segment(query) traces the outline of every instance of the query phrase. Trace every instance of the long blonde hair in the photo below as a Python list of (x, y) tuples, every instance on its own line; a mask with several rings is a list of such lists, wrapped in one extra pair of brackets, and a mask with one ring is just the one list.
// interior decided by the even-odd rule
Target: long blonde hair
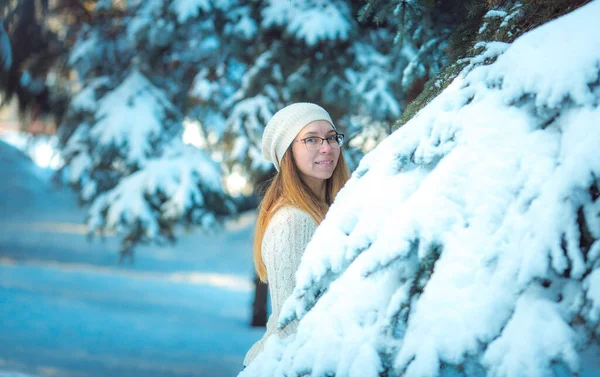
[(321, 202), (309, 187), (302, 180), (298, 169), (293, 158), (292, 148), (290, 146), (282, 158), (279, 171), (272, 180), (260, 205), (254, 236), (254, 263), (257, 274), (262, 282), (267, 282), (267, 270), (262, 258), (262, 242), (267, 226), (277, 209), (285, 205), (290, 205), (306, 212), (319, 224), (324, 219), (326, 212), (340, 190), (349, 178), (350, 174), (341, 152), (336, 166), (331, 177), (326, 180), (326, 203)]

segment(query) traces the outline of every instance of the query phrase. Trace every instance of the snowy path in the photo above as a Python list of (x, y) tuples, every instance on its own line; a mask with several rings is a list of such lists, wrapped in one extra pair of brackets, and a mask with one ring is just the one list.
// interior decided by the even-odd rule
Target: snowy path
[(118, 244), (115, 238), (89, 243), (80, 224), (85, 212), (73, 205), (74, 201), (68, 192), (53, 189), (45, 183), (43, 174), (28, 166), (12, 151), (0, 148), (0, 287), (0, 377), (27, 375), (39, 376), (82, 377), (191, 376), (234, 377), (240, 369), (245, 352), (264, 330), (248, 328), (250, 301), (252, 296), (250, 239), (254, 215), (250, 214), (228, 224), (223, 232), (211, 236), (197, 232), (183, 235), (175, 246), (137, 248), (135, 263), (118, 265)]
[[(34, 248), (25, 241), (23, 247), (3, 237), (0, 243), (0, 303), (3, 319), (0, 323), (0, 370), (16, 370), (36, 375), (91, 376), (235, 376), (246, 350), (260, 336), (261, 330), (250, 330), (247, 325), (251, 285), (247, 278), (239, 274), (224, 274), (223, 266), (204, 264), (209, 257), (198, 251), (196, 260), (184, 251), (180, 263), (175, 263), (179, 247), (161, 249), (152, 256), (139, 256), (136, 264), (117, 266), (114, 249), (101, 252), (101, 245), (87, 244), (86, 253), (76, 252), (72, 259), (78, 262), (67, 262), (68, 248), (62, 248), (59, 254), (52, 247), (45, 257), (42, 243), (30, 259), (27, 253)], [(223, 253), (230, 252), (237, 258), (241, 253), (233, 253), (231, 232), (216, 239), (198, 236), (183, 240), (181, 247), (190, 246), (185, 241), (212, 246), (213, 255), (221, 242)], [(90, 262), (82, 262), (87, 252)], [(232, 268), (236, 265), (239, 261), (230, 261)], [(139, 250), (140, 255), (149, 250)]]

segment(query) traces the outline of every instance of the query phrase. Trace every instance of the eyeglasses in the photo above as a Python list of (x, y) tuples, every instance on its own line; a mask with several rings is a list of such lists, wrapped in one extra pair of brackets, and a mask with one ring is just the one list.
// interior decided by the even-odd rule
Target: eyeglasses
[(321, 147), (325, 141), (333, 148), (339, 148), (343, 146), (344, 138), (344, 134), (335, 133), (336, 134), (323, 138), (316, 136), (312, 136), (301, 139), (295, 139), (294, 142), (298, 142), (302, 141), (308, 149), (317, 149)]

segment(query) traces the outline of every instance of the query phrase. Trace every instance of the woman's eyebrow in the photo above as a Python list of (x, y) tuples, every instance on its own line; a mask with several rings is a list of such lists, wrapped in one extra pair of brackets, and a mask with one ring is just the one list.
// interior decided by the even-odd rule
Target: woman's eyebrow
[[(309, 131), (311, 132), (307, 132), (303, 137), (314, 136), (319, 136), (319, 133), (314, 131)], [(336, 133), (336, 131), (334, 130), (330, 130), (325, 134), (327, 135), (331, 133)]]

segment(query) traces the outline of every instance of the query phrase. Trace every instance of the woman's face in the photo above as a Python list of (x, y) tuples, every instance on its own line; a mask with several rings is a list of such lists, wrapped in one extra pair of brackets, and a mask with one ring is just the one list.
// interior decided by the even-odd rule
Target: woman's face
[[(329, 179), (332, 175), (334, 170), (337, 165), (340, 153), (340, 148), (335, 148), (330, 146), (326, 140), (321, 145), (314, 149), (309, 148), (304, 142), (300, 141), (292, 143), (292, 149), (295, 163), (299, 170), (303, 179), (309, 186), (321, 184), (324, 180)], [(294, 140), (304, 139), (313, 136), (324, 138), (337, 134), (333, 127), (328, 121), (322, 120), (318, 120), (310, 123), (301, 130)], [(317, 142), (321, 141), (317, 139)]]

